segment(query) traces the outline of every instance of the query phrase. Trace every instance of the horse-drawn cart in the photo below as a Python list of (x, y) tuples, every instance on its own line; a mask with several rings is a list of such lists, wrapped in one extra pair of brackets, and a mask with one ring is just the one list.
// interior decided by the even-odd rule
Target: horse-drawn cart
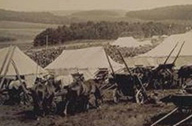
[(182, 113), (189, 114), (188, 116), (179, 121), (175, 124), (172, 126), (176, 126), (180, 125), (185, 122), (192, 118), (192, 94), (178, 94), (174, 95), (171, 95), (166, 97), (160, 100), (163, 102), (168, 103), (172, 103), (177, 107), (175, 108), (170, 112), (152, 124), (151, 126), (154, 126), (161, 122), (172, 115), (177, 112)]
[(113, 93), (113, 98), (115, 103), (117, 103), (121, 97), (125, 97), (130, 98), (137, 102), (138, 103), (144, 103), (148, 98), (147, 94), (146, 93), (145, 87), (142, 83), (141, 79), (136, 75), (138, 74), (133, 74), (126, 63), (120, 51), (118, 49), (118, 52), (125, 66), (126, 70), (129, 73), (115, 73), (108, 57), (107, 55), (107, 58), (112, 71), (112, 78), (108, 81), (112, 83), (112, 87), (114, 88)]

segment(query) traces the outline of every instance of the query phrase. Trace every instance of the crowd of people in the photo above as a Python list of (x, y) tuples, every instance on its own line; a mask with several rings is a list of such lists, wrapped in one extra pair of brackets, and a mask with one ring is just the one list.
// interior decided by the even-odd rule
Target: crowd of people
[(57, 58), (55, 57), (58, 57), (62, 52), (64, 48), (65, 47), (58, 47), (60, 48), (56, 48), (46, 49), (48, 50), (44, 49), (36, 51), (28, 51), (27, 54), (30, 58), (34, 60), (37, 64), (44, 68), (45, 67), (49, 64)]
[[(28, 51), (25, 53), (39, 65), (44, 68), (45, 67), (53, 61), (61, 54), (64, 49), (78, 49), (84, 47), (88, 47), (84, 45), (82, 46), (78, 45), (80, 46), (66, 47), (64, 46), (60, 47), (56, 47), (45, 49), (43, 49), (35, 51)], [(142, 46), (136, 48), (132, 47), (123, 47), (113, 46), (109, 44), (105, 45), (104, 45), (106, 53), (111, 57), (114, 61), (122, 63), (121, 62), (121, 58), (119, 56), (117, 49), (118, 48), (121, 53), (122, 53), (123, 57), (133, 57), (137, 55), (145, 53), (152, 49), (156, 46), (157, 46), (158, 42), (153, 42), (152, 45), (148, 45)], [(92, 44), (93, 45), (89, 44), (87, 45), (91, 46), (96, 46), (98, 45)]]

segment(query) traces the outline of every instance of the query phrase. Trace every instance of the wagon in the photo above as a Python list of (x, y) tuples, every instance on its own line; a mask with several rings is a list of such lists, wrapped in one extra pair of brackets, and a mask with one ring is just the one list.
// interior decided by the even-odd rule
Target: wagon
[(137, 80), (137, 76), (133, 76), (128, 74), (115, 74), (113, 80), (109, 80), (111, 81), (109, 82), (113, 81), (114, 85), (115, 83), (115, 88), (113, 90), (113, 99), (115, 103), (118, 103), (121, 97), (127, 97), (125, 98), (130, 99), (135, 102), (140, 103), (144, 103), (147, 99), (146, 91), (142, 89), (145, 87), (143, 87), (138, 83), (141, 83)]

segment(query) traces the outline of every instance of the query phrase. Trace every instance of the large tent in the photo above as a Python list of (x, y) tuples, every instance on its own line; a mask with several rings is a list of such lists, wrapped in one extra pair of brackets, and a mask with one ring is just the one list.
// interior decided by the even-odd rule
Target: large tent
[[(64, 50), (61, 55), (57, 58), (50, 64), (46, 67), (47, 70), (57, 75), (66, 75), (70, 74), (74, 72), (79, 72), (84, 74), (85, 78), (85, 79), (89, 79), (93, 77), (95, 72), (100, 68), (108, 68), (110, 71), (110, 67), (108, 61), (108, 60), (103, 47), (91, 47), (89, 48), (80, 49), (72, 50)], [(114, 61), (109, 57), (109, 60), (115, 70), (121, 69), (124, 66)]]
[(11, 46), (6, 48), (0, 49), (0, 77), (14, 77), (19, 74), (20, 75), (24, 75), (28, 77), (32, 77), (30, 76), (34, 75), (47, 73), (47, 71), (43, 69), (43, 68), (38, 65), (31, 59), (21, 51), (18, 47), (14, 46)]
[(132, 37), (123, 37), (119, 38), (115, 41), (110, 44), (113, 45), (121, 47), (133, 47), (134, 48), (146, 45), (151, 45), (151, 42), (149, 41), (139, 41), (135, 39)]
[(133, 58), (126, 58), (126, 62), (132, 67), (136, 65), (152, 66), (156, 66), (163, 63), (177, 43), (179, 44), (177, 46), (171, 55), (167, 63), (172, 63), (174, 60), (180, 49), (184, 41), (185, 43), (178, 58), (175, 63), (175, 66), (178, 68), (184, 65), (191, 64), (192, 62), (192, 48), (191, 50), (192, 44), (192, 31), (189, 32), (185, 33), (172, 35), (167, 38), (159, 45), (153, 49), (146, 53), (135, 57)]

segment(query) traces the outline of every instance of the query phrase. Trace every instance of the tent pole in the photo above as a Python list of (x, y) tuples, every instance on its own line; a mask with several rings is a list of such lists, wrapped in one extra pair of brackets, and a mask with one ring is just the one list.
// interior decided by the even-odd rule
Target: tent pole
[(23, 84), (22, 80), (21, 79), (19, 72), (15, 63), (12, 59), (11, 61), (16, 73), (19, 80), (23, 89), (24, 93), (27, 94), (27, 91)]
[(0, 74), (1, 76), (6, 63), (11, 51), (11, 46), (10, 46), (4, 60), (2, 66), (0, 70)]
[(16, 47), (14, 46), (12, 50), (11, 54), (8, 60), (8, 63), (6, 67), (5, 71), (3, 75), (3, 77), (0, 84), (0, 88), (2, 89), (3, 87), (3, 83), (5, 79), (5, 77), (8, 71), (8, 69), (10, 65), (10, 63), (14, 53), (14, 51)]

